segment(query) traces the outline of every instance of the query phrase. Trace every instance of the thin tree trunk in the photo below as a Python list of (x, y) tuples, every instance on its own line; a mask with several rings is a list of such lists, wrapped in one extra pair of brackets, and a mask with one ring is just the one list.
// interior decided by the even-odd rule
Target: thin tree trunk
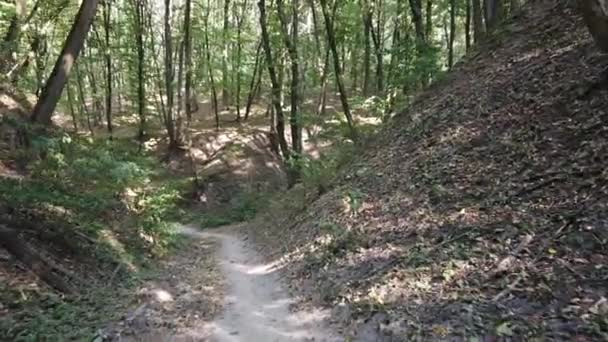
[(105, 108), (107, 129), (111, 139), (113, 134), (112, 115), (112, 93), (113, 89), (112, 80), (113, 79), (112, 72), (112, 67), (111, 44), (110, 40), (111, 18), (111, 5), (110, 1), (103, 1), (103, 13), (105, 33), (105, 53), (104, 51), (106, 68), (106, 96), (105, 100), (106, 104)]
[(290, 36), (287, 24), (287, 19), (283, 6), (283, 0), (277, 0), (277, 8), (285, 45), (289, 53), (291, 65), (291, 81), (290, 98), (291, 106), (290, 121), (293, 153), (297, 156), (302, 153), (302, 142), (301, 138), (302, 132), (299, 123), (299, 117), (298, 108), (299, 96), (298, 92), (299, 88), (299, 60), (297, 48), (298, 26), (298, 0), (292, 0), (292, 31)]
[[(206, 55), (208, 74), (212, 92), (212, 103), (214, 111), (215, 118), (216, 124), (216, 130), (220, 128), (220, 123), (218, 105), (218, 98), (214, 79), (213, 72), (211, 64), (211, 56), (209, 44), (208, 27), (208, 22), (209, 12), (206, 12), (204, 20), (205, 32), (204, 34)], [(209, 6), (209, 0), (208, 3)]]
[(456, 31), (455, 13), (456, 9), (455, 10), (456, 4), (456, 0), (450, 0), (450, 30), (449, 34), (448, 55), (448, 66), (450, 70), (453, 66), (454, 62), (454, 43)]
[(145, 128), (146, 124), (145, 107), (146, 96), (145, 89), (145, 71), (144, 67), (145, 61), (144, 32), (144, 5), (142, 1), (136, 0), (134, 2), (136, 16), (135, 14), (137, 30), (136, 34), (137, 36), (137, 45), (138, 67), (137, 71), (138, 83), (138, 103), (139, 127), (137, 139), (142, 143), (146, 135)]
[(471, 43), (471, 0), (464, 0), (466, 1), (465, 8), (466, 13), (465, 16), (465, 44), (466, 52), (468, 53), (470, 49)]
[(266, 58), (265, 58), (272, 87), (272, 102), (274, 106), (276, 118), (276, 130), (280, 148), (284, 158), (289, 161), (290, 153), (285, 137), (285, 125), (281, 102), (281, 85), (278, 80), (272, 56), (272, 52), (270, 43), (270, 39), (267, 28), (266, 9), (265, 0), (259, 0), (258, 5), (260, 12), (259, 20), (262, 33), (262, 40)]
[(190, 30), (191, 22), (191, 0), (186, 0), (186, 5), (184, 17), (184, 45), (185, 43), (184, 52), (184, 61), (186, 70), (185, 71), (186, 74), (185, 79), (185, 89), (186, 109), (187, 123), (189, 127), (191, 120), (192, 109), (191, 106), (191, 101), (192, 93), (191, 95), (192, 79), (192, 45), (191, 28)]
[[(258, 69), (260, 69), (260, 63), (262, 46), (262, 42), (260, 41), (257, 46), (256, 53), (254, 68), (249, 90), (246, 108), (245, 115), (244, 117), (246, 121), (249, 117), (250, 112), (256, 92), (257, 88), (260, 82), (259, 82), (262, 71)], [(258, 77), (258, 73), (260, 74)]]
[(166, 105), (167, 115), (166, 126), (169, 137), (169, 149), (176, 149), (179, 144), (176, 138), (175, 125), (173, 117), (173, 110), (174, 92), (173, 83), (174, 79), (173, 68), (173, 59), (171, 28), (171, 0), (165, 0), (164, 30), (165, 44), (165, 81), (167, 101), (167, 107)]
[(229, 105), (230, 101), (230, 95), (228, 87), (228, 80), (229, 76), (227, 63), (229, 47), (228, 32), (230, 22), (229, 19), (229, 14), (230, 0), (224, 0), (223, 23), (222, 39), (223, 43), (222, 62), (222, 102), (225, 106)]
[(336, 82), (340, 93), (340, 97), (344, 113), (349, 127), (351, 137), (356, 143), (358, 140), (358, 134), (354, 124), (354, 121), (351, 114), (346, 91), (342, 78), (342, 73), (339, 55), (336, 44), (336, 40), (333, 25), (333, 18), (330, 18), (327, 6), (327, 0), (320, 0), (321, 5), (325, 22), (326, 30), (330, 50), (331, 49), (334, 61), (334, 69), (336, 78)]
[(473, 20), (473, 31), (474, 35), (473, 37), (475, 43), (479, 43), (483, 38), (485, 32), (484, 31), (482, 15), (482, 10), (480, 0), (472, 0)]
[(412, 12), (412, 21), (413, 21), (417, 38), (417, 45), (422, 45), (425, 41), (425, 32), (423, 26), (422, 11), (422, 7), (421, 0), (409, 0), (411, 12)]
[(433, 0), (427, 0), (426, 7), (426, 13), (425, 11), (426, 19), (426, 25), (425, 36), (427, 40), (427, 42), (431, 42), (433, 33), (432, 11), (433, 9)]
[(53, 113), (67, 80), (72, 67), (77, 59), (95, 15), (98, 4), (98, 0), (90, 0), (82, 2), (78, 13), (58, 59), (38, 101), (35, 106), (31, 116), (31, 121), (35, 123), (50, 124)]
[(372, 24), (372, 12), (367, 0), (363, 0), (364, 6), (363, 4), (364, 11), (363, 17), (364, 29), (364, 50), (363, 67), (364, 71), (363, 86), (363, 96), (370, 96), (371, 60), (371, 49), (370, 38), (372, 31), (371, 22)]
[[(247, 5), (247, 1), (245, 0), (242, 6), (242, 12), (238, 13), (236, 18), (237, 26), (237, 38), (236, 43), (237, 47), (236, 60), (236, 99), (237, 123), (241, 118), (240, 102), (241, 90), (242, 68), (241, 70), (242, 49), (241, 34), (244, 17), (246, 14)], [(255, 78), (255, 68), (254, 70), (254, 80)], [(237, 8), (237, 13), (239, 12)]]
[(81, 116), (86, 116), (87, 126), (91, 135), (94, 135), (94, 131), (92, 125), (89, 111), (87, 106), (84, 92), (84, 88), (80, 71), (80, 69), (77, 65), (76, 69), (75, 74), (77, 81), (77, 86), (80, 103), (80, 110)]
[(78, 131), (78, 125), (73, 103), (73, 98), (71, 88), (69, 83), (70, 82), (66, 83), (67, 99), (72, 120), (74, 131), (76, 134)]

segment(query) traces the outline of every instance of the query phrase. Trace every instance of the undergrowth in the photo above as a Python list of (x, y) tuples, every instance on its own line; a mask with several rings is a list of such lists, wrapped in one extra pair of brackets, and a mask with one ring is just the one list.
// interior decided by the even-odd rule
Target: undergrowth
[[(31, 223), (40, 229), (57, 228), (76, 242), (81, 235), (93, 243), (82, 244), (82, 252), (76, 256), (79, 267), (75, 272), (83, 272), (78, 283), (79, 295), (63, 297), (40, 287), (0, 285), (0, 303), (12, 313), (0, 319), (0, 340), (28, 341), (53, 340), (82, 340), (88, 338), (116, 312), (110, 308), (119, 294), (137, 283), (141, 273), (154, 269), (151, 258), (161, 257), (180, 242), (172, 226), (181, 219), (183, 212), (180, 205), (189, 180), (169, 175), (155, 156), (144, 151), (139, 151), (137, 144), (130, 140), (104, 140), (59, 133), (52, 133), (46, 136), (31, 137), (29, 147), (15, 150), (10, 156), (16, 165), (22, 165), (21, 177), (0, 177), (0, 206), (19, 222)], [(32, 247), (46, 246), (46, 242), (31, 240)], [(63, 258), (59, 249), (58, 261)]]

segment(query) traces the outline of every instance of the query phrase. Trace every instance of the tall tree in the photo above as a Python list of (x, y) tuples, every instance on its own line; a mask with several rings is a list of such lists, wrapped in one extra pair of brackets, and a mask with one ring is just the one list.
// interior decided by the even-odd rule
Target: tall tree
[(285, 136), (285, 129), (284, 116), (281, 101), (282, 86), (279, 82), (275, 68), (267, 25), (266, 10), (265, 0), (259, 0), (258, 5), (260, 13), (259, 19), (265, 56), (266, 64), (271, 82), (272, 90), (272, 102), (274, 107), (276, 119), (276, 131), (280, 149), (283, 156), (287, 161), (290, 157), (290, 153)]
[(191, 92), (192, 84), (192, 43), (191, 28), (192, 24), (191, 13), (191, 6), (192, 8), (191, 0), (186, 0), (185, 6), (184, 21), (184, 40), (185, 76), (185, 104), (186, 108), (185, 109), (187, 118), (188, 126), (191, 121), (191, 117), (193, 109), (191, 107), (192, 102), (191, 101), (192, 96)]
[(334, 63), (334, 69), (336, 80), (340, 94), (340, 98), (349, 129), (351, 138), (355, 141), (358, 141), (358, 135), (350, 109), (348, 101), (348, 96), (342, 78), (342, 71), (339, 53), (338, 53), (333, 23), (333, 19), (329, 14), (327, 6), (327, 0), (320, 0), (322, 10), (324, 18), (328, 41), (328, 45), (332, 52)]
[(113, 133), (112, 116), (112, 97), (113, 87), (112, 52), (111, 54), (112, 48), (110, 39), (111, 25), (111, 0), (105, 0), (103, 3), (103, 19), (105, 38), (105, 49), (104, 53), (106, 68), (105, 72), (106, 80), (105, 106), (107, 129), (111, 138)]
[(476, 43), (480, 42), (483, 38), (485, 31), (483, 25), (482, 9), (480, 0), (472, 0), (473, 20), (473, 24), (474, 42)]
[(299, 20), (298, 15), (299, 0), (292, 0), (292, 25), (291, 36), (289, 33), (287, 19), (284, 8), (283, 0), (277, 0), (277, 9), (279, 13), (279, 18), (281, 25), (284, 41), (290, 57), (291, 67), (291, 83), (290, 96), (291, 106), (290, 121), (293, 153), (297, 156), (302, 153), (302, 132), (298, 110), (299, 100), (299, 60), (297, 46)]
[(230, 92), (228, 84), (229, 82), (228, 66), (229, 42), (229, 36), (230, 16), (229, 12), (230, 8), (230, 0), (224, 0), (223, 20), (222, 41), (223, 45), (222, 60), (222, 103), (227, 106), (230, 102)]
[(138, 92), (137, 100), (138, 106), (139, 126), (137, 139), (142, 142), (146, 135), (145, 128), (146, 123), (145, 106), (146, 99), (145, 82), (145, 71), (144, 67), (145, 61), (144, 30), (144, 19), (145, 13), (143, 0), (133, 0), (133, 4), (135, 12), (135, 27), (137, 51), (137, 68)]
[(36, 123), (49, 124), (51, 121), (52, 115), (58, 102), (71, 70), (79, 55), (95, 15), (98, 4), (98, 0), (83, 1), (77, 14), (74, 22), (59, 56), (38, 101), (35, 106), (31, 116), (31, 121)]
[(451, 69), (454, 63), (454, 43), (456, 32), (456, 0), (450, 0), (450, 29), (449, 33), (448, 56), (448, 67)]
[(165, 62), (165, 79), (166, 95), (167, 99), (166, 104), (166, 118), (165, 123), (169, 139), (169, 149), (175, 149), (179, 147), (173, 113), (174, 90), (173, 85), (174, 81), (173, 62), (172, 34), (171, 27), (171, 0), (165, 0), (164, 25), (164, 32), (165, 54), (164, 58)]

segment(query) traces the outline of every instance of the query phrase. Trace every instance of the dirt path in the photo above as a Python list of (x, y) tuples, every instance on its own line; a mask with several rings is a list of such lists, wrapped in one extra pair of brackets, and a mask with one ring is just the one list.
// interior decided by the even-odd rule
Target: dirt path
[(343, 340), (332, 333), (325, 324), (327, 314), (322, 311), (292, 312), (289, 306), (294, 302), (282, 285), (277, 272), (272, 266), (261, 263), (261, 257), (240, 237), (229, 228), (201, 232), (192, 227), (183, 227), (183, 233), (204, 239), (213, 239), (219, 242), (220, 246), (216, 254), (223, 274), (226, 279), (226, 292), (224, 312), (221, 316), (209, 325), (211, 333), (210, 341), (223, 342), (235, 342), (240, 341), (257, 342), (308, 341), (339, 341)]

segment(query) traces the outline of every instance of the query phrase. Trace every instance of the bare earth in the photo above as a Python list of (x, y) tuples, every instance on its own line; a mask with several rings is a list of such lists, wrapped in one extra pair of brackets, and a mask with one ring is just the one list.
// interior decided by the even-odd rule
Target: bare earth
[(229, 228), (202, 232), (192, 227), (183, 227), (182, 232), (186, 234), (204, 239), (214, 239), (220, 242), (221, 247), (217, 250), (217, 257), (220, 263), (220, 267), (227, 283), (225, 302), (225, 308), (223, 314), (205, 328), (211, 331), (211, 341), (252, 341), (268, 342), (295, 341), (339, 341), (343, 340), (333, 334), (325, 324), (327, 313), (320, 310), (304, 312), (293, 312), (290, 308), (293, 301), (282, 285), (277, 272), (272, 266), (261, 263), (261, 257), (240, 237)]

